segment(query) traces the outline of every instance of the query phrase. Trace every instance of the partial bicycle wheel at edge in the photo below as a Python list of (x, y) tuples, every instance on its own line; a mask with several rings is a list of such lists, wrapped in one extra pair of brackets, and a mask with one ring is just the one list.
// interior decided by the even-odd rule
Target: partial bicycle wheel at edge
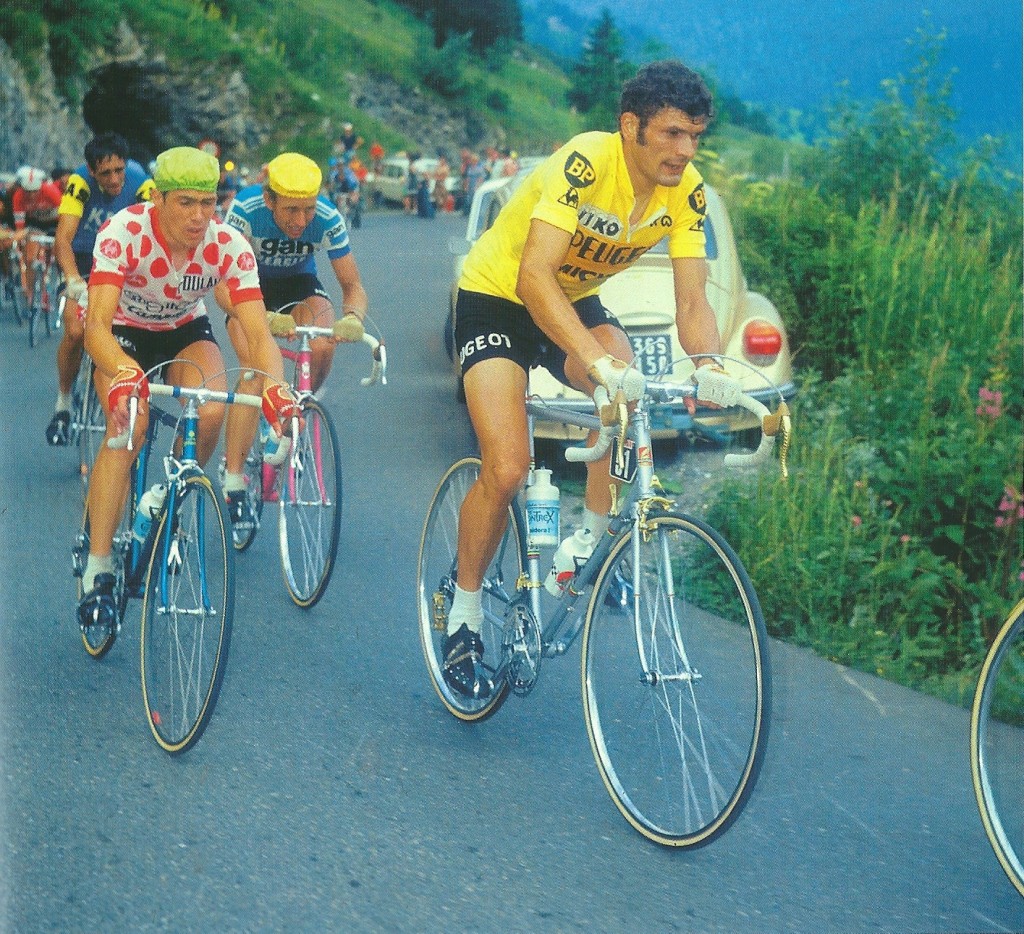
[[(508, 697), (509, 687), (505, 678), (498, 679), (491, 697), (479, 700), (466, 697), (450, 688), (443, 678), (443, 644), (447, 636), (447, 621), (457, 578), (457, 545), (459, 516), (464, 499), (479, 475), (481, 463), (478, 457), (468, 457), (453, 464), (440, 481), (427, 513), (422, 536), (417, 571), (417, 602), (420, 638), (430, 678), (440, 698), (449, 712), (463, 721), (480, 721), (495, 713)], [(525, 524), (516, 508), (510, 507), (508, 527), (482, 583), (484, 619), (481, 635), (484, 646), (484, 663), (493, 670), (500, 668), (505, 610), (517, 596), (516, 586), (524, 568), (525, 545)]]
[(234, 555), (224, 509), (208, 477), (197, 473), (186, 478), (177, 491), (178, 498), (172, 511), (165, 509), (158, 520), (157, 536), (147, 571), (140, 642), (143, 698), (150, 728), (158, 744), (169, 753), (183, 753), (201, 737), (213, 713), (224, 676), (230, 642), (234, 602)]
[(1024, 599), (1012, 610), (988, 652), (980, 674), (972, 709), (970, 745), (972, 778), (979, 809), (986, 834), (1004, 871), (1020, 894), (1024, 896), (1024, 805), (1022, 767), (1024, 760)]
[(585, 720), (597, 764), (607, 790), (626, 819), (644, 836), (666, 846), (695, 847), (710, 842), (736, 819), (756, 781), (767, 739), (770, 705), (770, 676), (765, 625), (754, 589), (738, 558), (718, 533), (699, 520), (676, 514), (652, 515), (639, 539), (630, 531), (616, 543), (598, 576), (587, 611), (582, 646), (582, 684)]
[(340, 530), (342, 503), (342, 470), (337, 435), (330, 415), (316, 399), (307, 399), (303, 405), (304, 426), (299, 436), (294, 468), (290, 457), (279, 469), (279, 533), (281, 562), (286, 585), (293, 602), (304, 608), (310, 608), (318, 602), (329, 584), (336, 560)]

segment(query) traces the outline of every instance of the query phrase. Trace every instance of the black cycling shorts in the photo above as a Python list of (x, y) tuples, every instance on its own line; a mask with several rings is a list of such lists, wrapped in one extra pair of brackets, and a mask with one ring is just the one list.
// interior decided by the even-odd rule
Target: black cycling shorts
[[(531, 366), (543, 366), (559, 381), (569, 386), (565, 373), (566, 353), (543, 333), (524, 306), (495, 296), (460, 289), (457, 297), (455, 315), (455, 344), (463, 374), (480, 361), (493, 358), (506, 358), (515, 362), (528, 372)], [(625, 332), (618, 320), (604, 307), (598, 295), (591, 295), (574, 302), (573, 306), (581, 322), (590, 330), (607, 323)]]
[(122, 348), (147, 373), (155, 367), (159, 367), (159, 376), (163, 378), (166, 364), (177, 357), (182, 350), (191, 344), (202, 341), (217, 343), (212, 330), (209, 318), (204, 315), (191, 321), (180, 327), (170, 330), (155, 331), (124, 325), (113, 325), (112, 332)]
[[(305, 300), (313, 296), (319, 296), (329, 300), (329, 296), (316, 275), (308, 273), (271, 278), (262, 278), (260, 284), (267, 311), (279, 311), (286, 306)], [(290, 309), (285, 313), (290, 313)]]

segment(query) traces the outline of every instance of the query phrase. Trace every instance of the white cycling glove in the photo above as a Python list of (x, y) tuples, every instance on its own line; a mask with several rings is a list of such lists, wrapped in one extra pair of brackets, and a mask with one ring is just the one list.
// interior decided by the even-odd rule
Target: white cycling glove
[(605, 387), (613, 399), (618, 390), (622, 390), (628, 402), (634, 402), (640, 399), (645, 389), (645, 378), (635, 367), (628, 365), (609, 354), (597, 360), (588, 370), (589, 377), (595, 382)]
[(70, 300), (79, 305), (84, 307), (87, 303), (88, 291), (88, 284), (83, 278), (74, 278), (67, 281), (65, 287), (65, 293)]
[(712, 403), (725, 408), (735, 406), (742, 395), (743, 391), (738, 382), (715, 364), (705, 364), (696, 370), (693, 376), (697, 389), (696, 397), (698, 401)]
[(362, 320), (354, 313), (349, 312), (334, 323), (333, 328), (334, 334), (337, 339), (348, 342), (358, 341), (362, 340), (364, 333), (364, 326)]

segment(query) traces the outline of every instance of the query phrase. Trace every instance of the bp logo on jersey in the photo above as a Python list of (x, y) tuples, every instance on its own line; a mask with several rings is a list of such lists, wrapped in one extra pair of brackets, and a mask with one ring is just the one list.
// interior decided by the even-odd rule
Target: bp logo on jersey
[(564, 173), (569, 184), (575, 188), (583, 188), (593, 184), (596, 179), (596, 173), (590, 161), (584, 156), (575, 150), (568, 158), (564, 167)]
[(689, 206), (698, 214), (703, 216), (706, 212), (706, 196), (703, 183), (701, 183), (689, 194)]

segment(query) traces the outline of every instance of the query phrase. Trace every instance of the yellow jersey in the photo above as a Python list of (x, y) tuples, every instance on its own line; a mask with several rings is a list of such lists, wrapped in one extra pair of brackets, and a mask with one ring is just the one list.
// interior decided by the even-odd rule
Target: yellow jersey
[(635, 200), (619, 133), (589, 132), (573, 138), (531, 173), (500, 212), (493, 226), (483, 233), (467, 255), (459, 284), (462, 289), (493, 295), (521, 304), (515, 293), (520, 262), (532, 219), (539, 219), (571, 234), (570, 247), (556, 277), (570, 302), (598, 292), (601, 282), (629, 266), (666, 236), (670, 258), (705, 257), (704, 221), (706, 206), (702, 176), (690, 163), (677, 187), (656, 186), (643, 218), (631, 228), (629, 221)]

